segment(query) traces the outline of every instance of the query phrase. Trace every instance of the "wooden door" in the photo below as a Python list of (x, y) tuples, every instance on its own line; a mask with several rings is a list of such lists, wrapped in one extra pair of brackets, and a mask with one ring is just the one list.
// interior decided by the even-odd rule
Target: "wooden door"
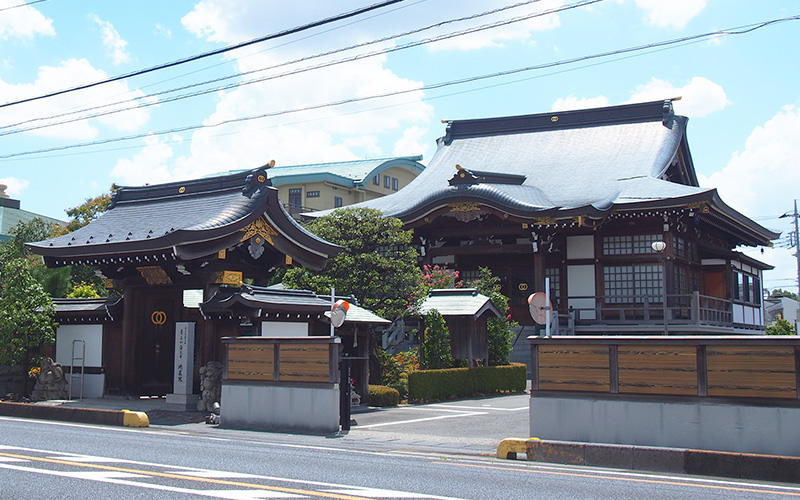
[(175, 325), (182, 305), (180, 292), (170, 291), (156, 291), (148, 290), (142, 294), (142, 304), (137, 343), (137, 358), (136, 365), (137, 379), (136, 384), (138, 394), (142, 396), (162, 396), (172, 392), (174, 363), (175, 341)]

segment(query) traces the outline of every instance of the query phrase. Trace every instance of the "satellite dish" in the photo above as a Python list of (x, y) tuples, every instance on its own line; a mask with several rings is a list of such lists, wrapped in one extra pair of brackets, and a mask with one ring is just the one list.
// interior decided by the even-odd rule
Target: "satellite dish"
[(552, 305), (544, 292), (537, 292), (532, 294), (528, 297), (529, 311), (532, 318), (537, 324), (546, 325), (549, 314), (552, 309)]
[(332, 307), (330, 319), (333, 326), (337, 328), (342, 326), (345, 320), (347, 312), (349, 309), (349, 303), (344, 300), (338, 300)]

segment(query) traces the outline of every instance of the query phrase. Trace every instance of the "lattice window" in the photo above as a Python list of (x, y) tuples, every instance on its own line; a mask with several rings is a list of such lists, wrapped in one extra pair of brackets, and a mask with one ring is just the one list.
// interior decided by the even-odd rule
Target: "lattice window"
[(662, 276), (663, 278), (662, 265), (629, 265), (627, 266), (604, 266), (604, 294), (606, 303), (620, 303), (661, 302)]
[(620, 255), (643, 254), (654, 253), (651, 246), (653, 242), (660, 240), (661, 235), (657, 234), (647, 234), (643, 235), (607, 236), (603, 238), (603, 255)]
[(560, 268), (554, 267), (556, 268), (545, 268), (545, 277), (550, 279), (550, 285), (551, 301), (560, 297), (561, 288), (560, 285)]

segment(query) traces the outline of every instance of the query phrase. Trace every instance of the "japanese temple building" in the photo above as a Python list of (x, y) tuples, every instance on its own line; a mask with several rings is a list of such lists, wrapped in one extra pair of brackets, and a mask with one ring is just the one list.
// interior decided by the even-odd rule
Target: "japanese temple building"
[(513, 318), (523, 324), (532, 324), (526, 300), (532, 292), (543, 291), (548, 277), (553, 307), (558, 311), (562, 329), (579, 334), (659, 333), (708, 334), (763, 332), (762, 271), (772, 268), (735, 250), (741, 246), (768, 246), (779, 236), (726, 205), (715, 190), (699, 186), (686, 136), (688, 118), (674, 114), (671, 100), (592, 109), (484, 119), (447, 121), (446, 132), (428, 166), (410, 184), (397, 193), (356, 205), (380, 209), (385, 215), (400, 218), (414, 233), (425, 264), (440, 264), (459, 271), (464, 279), (476, 277), (479, 267), (486, 266), (502, 279), (503, 292), (510, 297)]
[[(268, 165), (251, 171), (190, 181), (138, 187), (120, 187), (114, 194), (109, 210), (86, 226), (64, 236), (29, 244), (32, 251), (42, 256), (46, 265), (54, 267), (76, 264), (90, 265), (105, 277), (109, 287), (123, 291), (123, 310), (112, 315), (105, 302), (72, 305), (64, 303), (58, 305), (59, 319), (73, 323), (90, 322), (96, 315), (106, 325), (93, 336), (102, 342), (101, 355), (92, 364), (104, 377), (105, 393), (163, 395), (172, 390), (175, 364), (176, 324), (194, 323), (194, 353), (195, 367), (210, 361), (221, 361), (221, 336), (238, 334), (243, 322), (257, 320), (266, 307), (245, 307), (246, 319), (234, 309), (211, 320), (205, 319), (200, 304), (212, 300), (225, 285), (237, 288), (244, 282), (263, 286), (278, 267), (300, 265), (320, 271), (329, 257), (337, 255), (340, 248), (310, 234), (294, 221), (282, 206), (268, 176)], [(323, 332), (327, 303), (318, 297), (275, 292), (286, 300), (270, 305), (269, 312), (274, 320), (281, 312), (281, 322), (274, 328), (298, 326), (291, 331)]]

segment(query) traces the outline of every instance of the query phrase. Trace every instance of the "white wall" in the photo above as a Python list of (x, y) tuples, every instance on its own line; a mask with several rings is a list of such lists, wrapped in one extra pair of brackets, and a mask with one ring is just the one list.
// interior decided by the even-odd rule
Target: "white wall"
[(309, 336), (309, 324), (304, 322), (289, 322), (267, 321), (262, 321), (261, 336), (266, 337), (304, 337)]
[(247, 428), (332, 434), (339, 431), (339, 384), (331, 384), (329, 388), (289, 387), (283, 386), (257, 386), (222, 384), (220, 426), (232, 428)]
[[(72, 365), (73, 347), (73, 340), (83, 340), (85, 344), (84, 362), (76, 361), (75, 366), (75, 377), (70, 377), (68, 369), (64, 370), (68, 383), (72, 385), (71, 396), (77, 399), (81, 394), (81, 384), (79, 374), (80, 365), (89, 368), (99, 368), (103, 366), (102, 360), (103, 344), (103, 326), (98, 324), (90, 325), (60, 325), (56, 332), (56, 362), (66, 366)], [(83, 380), (82, 397), (87, 398), (102, 398), (104, 394), (105, 374), (84, 374)], [(76, 342), (76, 355), (81, 356), (81, 344)]]

